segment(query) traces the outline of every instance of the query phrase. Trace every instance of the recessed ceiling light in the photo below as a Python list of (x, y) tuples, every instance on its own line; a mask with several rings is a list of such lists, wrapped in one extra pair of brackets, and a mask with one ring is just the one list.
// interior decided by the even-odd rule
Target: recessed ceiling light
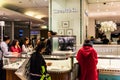
[(99, 2), (99, 0), (96, 0), (96, 2)]
[(0, 7), (4, 5), (5, 1), (4, 0), (0, 0)]
[(25, 14), (29, 16), (34, 16), (35, 13), (31, 11), (25, 12)]
[(22, 1), (19, 1), (19, 3), (22, 3)]
[(47, 1), (49, 0), (45, 0), (43, 1)]
[(41, 19), (41, 16), (40, 15), (36, 15), (35, 18), (40, 19)]

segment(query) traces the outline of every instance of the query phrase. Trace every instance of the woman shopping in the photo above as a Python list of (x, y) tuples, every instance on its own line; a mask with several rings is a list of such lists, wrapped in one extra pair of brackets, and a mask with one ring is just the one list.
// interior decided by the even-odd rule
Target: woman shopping
[[(44, 80), (45, 76), (46, 78), (47, 71), (46, 66), (47, 66), (45, 61), (42, 55), (42, 54), (45, 50), (45, 44), (43, 42), (39, 42), (41, 43), (36, 47), (36, 51), (31, 55), (30, 62), (30, 80)], [(49, 76), (49, 79), (46, 80), (51, 80)]]
[(95, 50), (92, 46), (90, 42), (90, 40), (85, 40), (85, 44), (84, 42), (82, 49), (81, 47), (79, 51), (78, 51), (76, 59), (77, 59), (80, 67), (80, 71), (79, 80), (98, 80), (97, 67), (98, 60), (96, 51)]

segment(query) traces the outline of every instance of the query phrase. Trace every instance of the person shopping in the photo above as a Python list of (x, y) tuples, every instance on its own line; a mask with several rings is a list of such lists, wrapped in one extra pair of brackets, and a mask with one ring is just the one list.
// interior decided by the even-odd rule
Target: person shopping
[(85, 43), (84, 43), (82, 48), (80, 48), (77, 54), (76, 58), (79, 64), (80, 68), (81, 73), (80, 71), (79, 74), (80, 72), (79, 79), (80, 80), (98, 80), (97, 67), (98, 60), (97, 53), (93, 47), (92, 46), (90, 42), (90, 40), (85, 40)]
[(6, 80), (6, 72), (3, 68), (3, 59), (4, 55), (6, 57), (14, 56), (12, 57), (19, 57), (21, 55), (19, 53), (15, 52), (10, 52), (9, 49), (8, 45), (10, 42), (10, 37), (9, 36), (5, 36), (4, 35), (3, 40), (0, 44), (0, 80)]
[[(45, 50), (45, 43), (41, 42), (40, 41), (40, 45), (39, 43), (37, 47), (36, 46), (36, 51), (31, 55), (30, 62), (30, 80), (45, 80), (41, 78), (44, 78), (44, 76), (42, 76), (47, 74), (47, 68), (46, 70), (47, 66), (47, 65), (42, 55), (42, 54)], [(49, 80), (50, 80), (50, 79), (49, 78)]]
[(12, 42), (10, 49), (11, 52), (16, 52), (21, 53), (22, 51), (21, 46), (20, 48), (19, 41), (16, 39), (15, 38)]

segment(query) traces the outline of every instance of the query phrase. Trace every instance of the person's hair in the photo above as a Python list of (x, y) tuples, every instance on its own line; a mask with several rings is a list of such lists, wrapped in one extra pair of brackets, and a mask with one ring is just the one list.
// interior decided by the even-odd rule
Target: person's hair
[(86, 39), (84, 42), (83, 46), (91, 46), (92, 48), (92, 45), (90, 41), (91, 40)]
[(90, 38), (94, 38), (92, 35)]
[(30, 39), (27, 37), (25, 37), (24, 40), (24, 44), (27, 44), (25, 42)]
[(53, 30), (47, 31), (51, 33), (51, 35), (53, 35), (53, 31), (51, 31)]
[(42, 49), (45, 48), (45, 43), (41, 41), (40, 44), (37, 45), (36, 49), (35, 49), (37, 53), (41, 52)]
[(3, 38), (3, 42), (4, 41), (10, 40), (10, 37), (8, 36), (4, 36)]
[(53, 32), (52, 36), (53, 35), (57, 35), (57, 32)]
[(12, 42), (11, 46), (15, 46), (18, 41), (17, 39), (14, 39)]
[(86, 45), (86, 43), (90, 43), (90, 40), (86, 39), (84, 42)]

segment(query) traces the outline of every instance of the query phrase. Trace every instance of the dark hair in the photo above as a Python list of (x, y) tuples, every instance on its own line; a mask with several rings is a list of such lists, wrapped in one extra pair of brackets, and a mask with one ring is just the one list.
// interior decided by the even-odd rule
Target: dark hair
[(27, 37), (25, 37), (24, 40), (24, 44), (27, 44), (25, 42), (30, 39)]
[(57, 32), (53, 32), (52, 36), (53, 35), (57, 35)]
[(53, 30), (47, 31), (51, 33), (51, 35), (53, 35), (53, 31), (51, 31)]
[(27, 37), (25, 37), (24, 40), (25, 41), (29, 40), (29, 38)]
[(90, 40), (87, 39), (83, 42), (86, 43), (90, 43)]
[(92, 48), (92, 45), (90, 41), (91, 40), (86, 39), (84, 42), (83, 46), (91, 46)]
[(4, 41), (10, 40), (10, 37), (8, 36), (4, 36), (3, 38), (3, 42)]
[(15, 46), (18, 41), (17, 39), (14, 39), (12, 42), (11, 46)]
[(35, 52), (41, 52), (42, 49), (45, 48), (45, 43), (41, 41), (40, 44), (38, 44), (35, 50), (37, 51)]

